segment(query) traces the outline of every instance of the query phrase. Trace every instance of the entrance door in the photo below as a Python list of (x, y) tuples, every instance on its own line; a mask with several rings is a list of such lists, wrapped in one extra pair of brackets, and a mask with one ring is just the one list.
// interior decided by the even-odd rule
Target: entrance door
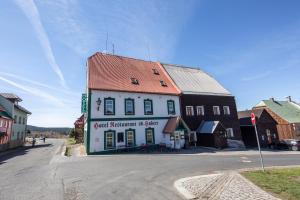
[(182, 145), (181, 139), (182, 131), (175, 131), (174, 134), (175, 137), (174, 138), (175, 142), (174, 140), (174, 146), (175, 144), (174, 148), (177, 149), (181, 149)]

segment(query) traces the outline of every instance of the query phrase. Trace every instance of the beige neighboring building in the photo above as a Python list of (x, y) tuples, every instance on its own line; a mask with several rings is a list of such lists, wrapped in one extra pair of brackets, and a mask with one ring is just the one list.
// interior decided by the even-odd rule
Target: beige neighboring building
[(21, 146), (23, 145), (25, 140), (27, 129), (27, 123), (28, 115), (32, 114), (28, 110), (18, 104), (23, 100), (21, 98), (14, 94), (10, 93), (0, 93), (0, 102), (2, 106), (6, 109), (9, 115), (13, 117), (14, 121), (12, 128), (12, 130), (9, 147), (12, 148), (16, 147)]

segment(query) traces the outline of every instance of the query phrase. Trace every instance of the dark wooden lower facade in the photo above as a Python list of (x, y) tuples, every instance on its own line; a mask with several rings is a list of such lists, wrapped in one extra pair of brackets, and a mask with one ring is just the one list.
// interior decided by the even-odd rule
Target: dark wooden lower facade
[[(232, 137), (226, 134), (228, 138), (238, 140), (242, 140), (241, 133), (237, 113), (235, 98), (232, 96), (205, 95), (188, 94), (184, 94), (180, 97), (181, 111), (182, 117), (188, 126), (192, 131), (196, 131), (202, 121), (219, 121), (225, 129), (232, 128), (233, 132), (233, 136)], [(197, 139), (197, 144), (203, 146), (225, 147), (227, 144), (225, 136), (216, 134), (209, 136), (197, 133), (198, 138)], [(188, 115), (186, 111), (186, 106), (192, 106), (194, 111), (194, 115)], [(204, 106), (204, 115), (197, 115), (197, 106)], [(219, 106), (220, 111), (219, 115), (214, 114), (213, 109), (214, 106)], [(225, 114), (223, 106), (228, 106), (231, 114)]]
[(258, 136), (261, 146), (265, 147), (278, 142), (279, 140), (279, 136), (277, 130), (277, 124), (276, 122), (268, 112), (264, 109), (260, 109), (260, 110), (249, 111), (245, 111), (239, 112), (239, 117), (241, 128), (241, 132), (243, 141), (246, 147), (257, 147), (257, 141), (256, 136), (255, 129), (251, 122), (250, 116), (252, 111), (255, 114), (256, 118), (256, 124), (258, 135)]

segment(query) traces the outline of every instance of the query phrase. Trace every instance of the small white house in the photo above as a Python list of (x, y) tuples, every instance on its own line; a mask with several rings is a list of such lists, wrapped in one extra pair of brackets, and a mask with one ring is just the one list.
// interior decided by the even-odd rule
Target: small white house
[(184, 143), (184, 135), (187, 131), (185, 123), (181, 121), (180, 116), (179, 96), (180, 92), (159, 63), (100, 53), (96, 53), (88, 59), (87, 66), (87, 95), (88, 103), (87, 108), (84, 140), (88, 154), (108, 152), (114, 151), (119, 149), (136, 148), (143, 146), (159, 145), (159, 144), (177, 148), (183, 147)]
[(27, 129), (27, 123), (28, 115), (32, 114), (28, 110), (18, 104), (23, 100), (21, 98), (14, 94), (10, 93), (0, 93), (0, 104), (7, 110), (9, 115), (14, 119), (14, 122), (12, 126), (12, 133), (10, 138), (9, 147), (13, 148), (24, 145)]

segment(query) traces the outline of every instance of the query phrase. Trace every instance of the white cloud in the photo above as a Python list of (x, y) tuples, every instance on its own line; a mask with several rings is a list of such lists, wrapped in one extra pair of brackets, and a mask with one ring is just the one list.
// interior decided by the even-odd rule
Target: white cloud
[(61, 89), (56, 87), (50, 86), (50, 85), (39, 82), (26, 78), (26, 77), (14, 74), (3, 72), (0, 71), (0, 75), (8, 77), (13, 78), (19, 81), (24, 81), (28, 83), (32, 84), (36, 86), (40, 86), (45, 88), (59, 92), (61, 92), (69, 95), (78, 96), (78, 93), (73, 92), (65, 89)]
[(252, 76), (249, 76), (242, 78), (242, 81), (252, 81), (260, 79), (267, 77), (272, 74), (272, 71), (265, 71), (267, 72), (260, 73), (256, 72), (256, 74)]
[(60, 80), (60, 84), (65, 88), (67, 88), (65, 80), (60, 68), (56, 62), (48, 37), (45, 31), (40, 18), (39, 12), (33, 0), (15, 0), (16, 3), (21, 9), (29, 20), (36, 32), (37, 36), (44, 51), (46, 57), (50, 65), (54, 71), (58, 76)]
[(114, 44), (116, 54), (135, 57), (139, 58), (148, 59), (148, 47), (150, 50), (150, 56), (151, 60), (169, 60), (174, 54), (176, 44), (185, 23), (193, 13), (196, 6), (197, 1), (179, 1), (172, 3), (165, 1), (137, 1), (133, 0), (129, 1), (95, 1), (92, 5), (83, 1), (74, 1), (58, 0), (56, 1), (37, 1), (39, 7), (45, 14), (48, 23), (53, 26), (55, 34), (61, 42), (65, 44), (71, 49), (85, 57), (90, 55), (97, 51), (101, 51), (105, 50), (106, 37), (108, 32), (108, 51), (112, 53), (112, 44)]
[(48, 102), (53, 104), (57, 106), (58, 105), (62, 107), (66, 105), (62, 102), (62, 101), (55, 97), (47, 93), (42, 90), (32, 87), (19, 84), (13, 81), (0, 76), (0, 80), (1, 80), (15, 87), (33, 95), (37, 97), (42, 98)]

